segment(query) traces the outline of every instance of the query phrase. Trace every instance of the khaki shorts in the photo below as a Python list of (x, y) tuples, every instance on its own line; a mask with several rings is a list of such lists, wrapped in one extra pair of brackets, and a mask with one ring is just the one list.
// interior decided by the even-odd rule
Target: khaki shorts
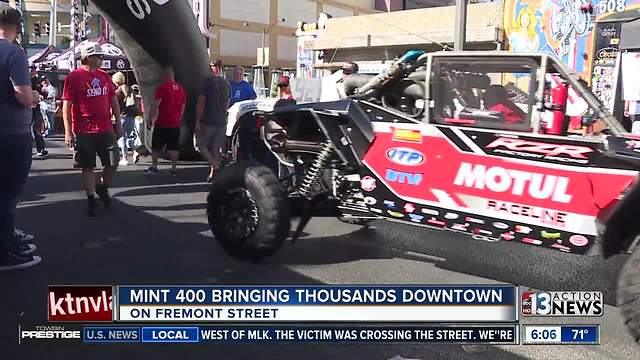
[(198, 148), (205, 148), (209, 150), (212, 155), (218, 155), (223, 145), (226, 138), (226, 125), (220, 126), (211, 126), (203, 125), (200, 134), (196, 136), (196, 140)]

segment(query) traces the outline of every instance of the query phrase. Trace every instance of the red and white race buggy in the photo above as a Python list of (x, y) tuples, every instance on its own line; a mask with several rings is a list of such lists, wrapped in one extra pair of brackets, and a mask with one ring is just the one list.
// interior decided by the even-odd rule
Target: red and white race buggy
[[(602, 254), (606, 256), (631, 252), (640, 229), (640, 221), (634, 219), (640, 207), (640, 191), (636, 185), (640, 163), (640, 141), (633, 139), (582, 82), (555, 58), (542, 54), (521, 54), (494, 52), (431, 53), (409, 52), (378, 77), (357, 75), (345, 80), (345, 89), (351, 98), (343, 101), (279, 107), (270, 112), (258, 112), (238, 123), (233, 138), (232, 163), (219, 172), (208, 199), (208, 211), (212, 232), (228, 253), (236, 257), (255, 260), (275, 253), (288, 237), (293, 203), (301, 220), (292, 237), (296, 239), (320, 205), (332, 204), (341, 220), (363, 224), (379, 218), (463, 233), (478, 240), (515, 242), (576, 254)], [(619, 301), (635, 339), (640, 339), (640, 253), (633, 254), (620, 277)]]

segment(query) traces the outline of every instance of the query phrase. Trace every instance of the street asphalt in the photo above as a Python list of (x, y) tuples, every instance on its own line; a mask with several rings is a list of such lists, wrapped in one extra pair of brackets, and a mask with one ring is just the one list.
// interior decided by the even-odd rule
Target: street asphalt
[[(35, 161), (18, 212), (18, 226), (37, 237), (38, 253), (43, 259), (42, 264), (27, 270), (0, 274), (0, 282), (5, 290), (0, 297), (0, 359), (67, 359), (174, 359), (354, 359), (600, 359), (640, 359), (640, 349), (626, 332), (614, 299), (616, 275), (626, 259), (622, 256), (608, 260), (570, 255), (511, 243), (493, 244), (475, 241), (459, 235), (397, 224), (378, 222), (374, 230), (341, 223), (331, 218), (315, 218), (299, 241), (285, 246), (277, 255), (259, 264), (242, 263), (226, 256), (211, 235), (205, 218), (206, 168), (202, 163), (182, 164), (175, 178), (165, 170), (153, 176), (143, 174), (150, 159), (143, 159), (141, 164), (121, 168), (112, 191), (116, 202), (111, 210), (100, 209), (98, 218), (85, 217), (85, 195), (81, 192), (80, 173), (72, 168), (71, 154), (58, 136), (47, 141), (51, 154), (48, 160)], [(607, 303), (604, 317), (587, 319), (537, 319), (524, 321), (544, 324), (563, 323), (601, 324), (602, 343), (598, 346), (488, 346), (478, 353), (455, 345), (402, 346), (398, 345), (355, 346), (333, 345), (257, 346), (153, 345), (141, 344), (126, 346), (105, 345), (63, 346), (54, 347), (17, 345), (18, 324), (46, 324), (46, 292), (48, 284), (254, 284), (490, 284), (508, 283), (541, 290), (591, 290), (604, 292)]]

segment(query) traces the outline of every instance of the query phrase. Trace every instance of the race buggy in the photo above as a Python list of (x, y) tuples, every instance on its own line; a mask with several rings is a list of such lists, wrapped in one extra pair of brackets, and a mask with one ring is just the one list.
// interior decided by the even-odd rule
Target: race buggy
[[(274, 254), (288, 238), (296, 240), (319, 208), (328, 206), (344, 221), (365, 225), (372, 220), (383, 219), (467, 234), (473, 239), (491, 242), (516, 242), (573, 254), (610, 256), (633, 251), (640, 225), (636, 218), (640, 204), (640, 192), (636, 181), (640, 164), (640, 139), (632, 138), (573, 72), (549, 55), (493, 52), (449, 52), (433, 53), (409, 52), (378, 76), (353, 75), (343, 82), (349, 98), (335, 102), (277, 106), (271, 111), (256, 111), (233, 126), (230, 163), (219, 171), (208, 195), (208, 217), (213, 234), (228, 254), (237, 258), (254, 261)], [(640, 338), (640, 253), (634, 253), (623, 270), (619, 279), (618, 298), (626, 322), (637, 342)], [(300, 216), (297, 227), (290, 236), (291, 216)]]

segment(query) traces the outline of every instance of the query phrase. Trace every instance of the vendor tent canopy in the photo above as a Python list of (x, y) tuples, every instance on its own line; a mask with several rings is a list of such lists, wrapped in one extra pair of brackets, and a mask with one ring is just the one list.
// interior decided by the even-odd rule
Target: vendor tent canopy
[(50, 45), (28, 58), (29, 66), (32, 66), (38, 63), (50, 60), (60, 55), (63, 51), (52, 45)]
[(88, 46), (99, 44), (105, 54), (104, 54), (101, 68), (107, 72), (124, 71), (130, 71), (131, 69), (130, 63), (121, 47), (119, 47), (103, 38), (95, 39), (86, 40), (76, 45), (74, 54), (71, 48), (57, 57), (47, 62), (47, 65), (50, 69), (62, 72), (67, 72), (71, 71), (72, 65), (72, 61), (80, 58), (81, 49)]

